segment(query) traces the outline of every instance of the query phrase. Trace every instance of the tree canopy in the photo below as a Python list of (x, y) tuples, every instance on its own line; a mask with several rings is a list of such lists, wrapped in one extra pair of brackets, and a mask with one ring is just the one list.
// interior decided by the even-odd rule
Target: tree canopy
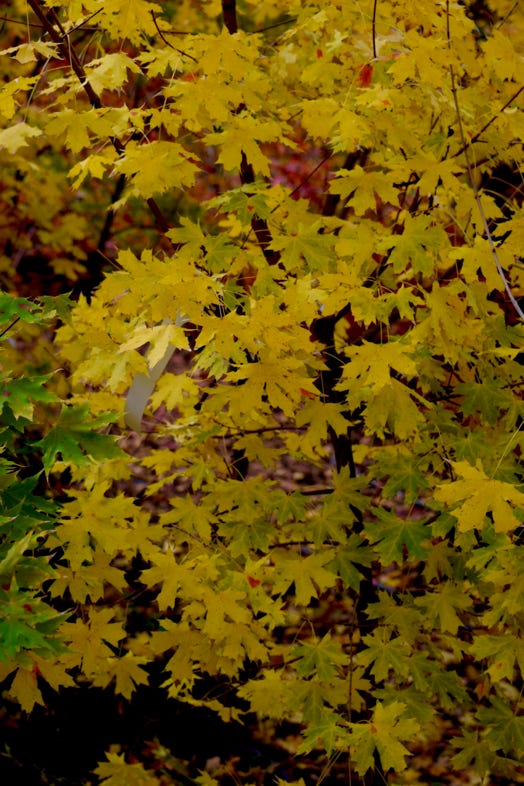
[[(285, 723), (294, 728), (286, 743), (294, 765), (283, 771), (235, 773), (236, 783), (302, 782), (313, 760), (322, 780), (342, 762), (356, 782), (414, 783), (416, 753), (438, 750), (449, 784), (459, 772), (505, 784), (517, 779), (524, 749), (522, 682), (524, 651), (522, 411), (524, 13), (513, 1), (368, 0), (367, 4), (313, 0), (184, 0), (159, 4), (145, 0), (7, 0), (1, 16), (0, 155), (2, 394), (0, 674), (6, 695), (28, 712), (81, 685), (108, 690), (128, 706), (136, 694), (162, 685), (166, 700), (211, 709), (225, 722), (257, 723), (265, 741), (281, 740)], [(108, 739), (106, 761), (94, 762), (82, 782), (157, 784), (178, 781)], [(205, 785), (231, 782), (224, 762), (198, 774), (189, 767), (181, 778)]]

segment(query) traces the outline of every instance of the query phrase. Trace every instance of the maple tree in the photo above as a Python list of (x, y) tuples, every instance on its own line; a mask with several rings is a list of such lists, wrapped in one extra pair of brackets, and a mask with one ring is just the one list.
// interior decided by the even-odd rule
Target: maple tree
[[(365, 4), (308, 2), (93, 0), (10, 0), (4, 13), (3, 83), (0, 87), (3, 267), (5, 289), (22, 293), (27, 276), (47, 264), (50, 293), (60, 279), (78, 295), (71, 311), (62, 309), (52, 343), (35, 341), (34, 375), (6, 382), (9, 436), (19, 418), (33, 418), (32, 401), (66, 401), (55, 421), (43, 425), (34, 446), (49, 482), (67, 472), (70, 479), (47, 527), (41, 524), (52, 501), (43, 497), (29, 518), (18, 488), (3, 504), (2, 517), (23, 522), (8, 543), (0, 570), (32, 569), (31, 583), (12, 580), (1, 601), (18, 605), (19, 638), (0, 665), (7, 692), (28, 710), (42, 700), (42, 680), (61, 690), (83, 680), (130, 700), (160, 662), (167, 697), (213, 709), (227, 722), (253, 713), (277, 723), (292, 719), (302, 730), (293, 754), (326, 756), (326, 773), (342, 755), (357, 778), (398, 783), (415, 747), (439, 742), (452, 771), (472, 770), (482, 777), (514, 778), (524, 749), (521, 685), (523, 663), (522, 490), (522, 130), (524, 16), (510, 0), (476, 4), (401, 0)], [(110, 785), (159, 781), (145, 766), (110, 750), (94, 773)], [(460, 718), (461, 733), (442, 739), (438, 719)], [(35, 305), (7, 297), (6, 308), (27, 320)], [(45, 555), (30, 556), (34, 528), (45, 532)], [(145, 591), (151, 604), (140, 626), (133, 612)], [(338, 603), (338, 623), (326, 625), (322, 610)], [(220, 781), (220, 771), (198, 777), (202, 785)], [(23, 621), (28, 592), (34, 622)]]

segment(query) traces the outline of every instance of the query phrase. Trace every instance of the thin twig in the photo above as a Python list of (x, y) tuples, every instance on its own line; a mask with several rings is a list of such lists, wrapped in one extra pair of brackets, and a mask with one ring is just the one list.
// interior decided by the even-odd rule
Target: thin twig
[(296, 21), (298, 17), (290, 17), (289, 19), (283, 20), (279, 22), (274, 23), (263, 28), (258, 29), (254, 32), (257, 34), (260, 34), (271, 30), (276, 28)]
[(11, 18), (6, 16), (0, 15), (0, 21), (4, 21), (13, 24), (23, 25), (25, 27), (32, 27), (40, 29), (44, 29), (44, 25), (35, 23), (28, 22), (24, 20), (19, 20)]
[(373, 59), (377, 59), (376, 35), (376, 18), (377, 12), (378, 0), (374, 0), (373, 8), (372, 23), (372, 35)]
[(517, 91), (500, 109), (497, 113), (493, 115), (487, 123), (472, 137), (470, 141), (465, 143), (451, 158), (455, 158), (464, 152), (468, 146), (476, 142), (488, 127), (500, 116), (503, 111), (511, 105), (524, 89), (522, 85)]
[[(100, 13), (102, 9), (98, 9), (75, 26), (67, 31), (67, 35), (69, 35), (77, 30), (82, 28), (86, 29), (85, 26), (90, 20)], [(91, 29), (93, 30), (99, 29), (95, 27)]]
[[(311, 178), (322, 166), (334, 156), (334, 153), (330, 153), (325, 155), (321, 160), (288, 195), (289, 197), (293, 197)], [(280, 206), (278, 205), (271, 211), (273, 212)]]
[(499, 21), (497, 25), (497, 29), (500, 29), (514, 12), (515, 8), (517, 8), (519, 4), (519, 0), (515, 0), (514, 4), (512, 5), (504, 17)]
[[(58, 45), (65, 60), (69, 63), (75, 74), (81, 83), (86, 94), (93, 108), (98, 109), (102, 108), (101, 100), (92, 87), (88, 80), (82, 65), (75, 51), (70, 45), (67, 33), (62, 26), (53, 9), (49, 8), (47, 14), (41, 8), (38, 0), (28, 0), (28, 3), (37, 17), (39, 18), (50, 37), (52, 41)], [(122, 153), (121, 149), (116, 152)]]
[[(52, 8), (47, 9), (47, 14), (42, 10), (39, 0), (28, 0), (28, 4), (41, 22), (52, 40), (58, 45), (63, 57), (70, 65), (81, 84), (93, 108), (100, 110), (103, 106), (102, 101), (89, 82), (85, 71), (69, 39), (69, 35), (63, 27), (55, 12)], [(162, 232), (166, 233), (171, 227), (154, 198), (150, 197), (146, 201), (149, 208)], [(108, 137), (119, 156), (125, 153), (125, 147), (121, 140), (115, 136)]]
[(13, 321), (6, 326), (0, 333), (0, 337), (2, 337), (21, 319), (19, 316), (15, 317)]
[[(462, 121), (462, 117), (458, 97), (458, 93), (453, 65), (450, 63), (449, 70), (451, 83), (451, 87), (455, 108), (460, 137), (464, 153), (468, 178), (480, 216), (488, 242), (491, 251), (500, 277), (503, 283), (506, 292), (519, 318), (524, 321), (524, 314), (512, 292), (503, 270), (498, 254), (481, 201), (479, 191), (475, 182), (469, 151), (469, 145), (466, 139)], [(446, 22), (448, 47), (451, 47), (449, 0), (446, 0)]]
[(197, 59), (191, 55), (184, 51), (174, 46), (166, 39), (164, 34), (161, 30), (158, 24), (156, 16), (154, 11), (152, 8), (150, 12), (156, 29), (161, 39), (167, 46), (175, 51), (181, 55), (186, 57), (192, 60), (193, 62), (198, 63)]

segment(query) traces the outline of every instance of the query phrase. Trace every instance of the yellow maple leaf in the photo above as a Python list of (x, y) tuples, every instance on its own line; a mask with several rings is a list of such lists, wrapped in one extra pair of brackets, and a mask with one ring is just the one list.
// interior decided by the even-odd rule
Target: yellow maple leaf
[(253, 117), (245, 115), (232, 118), (231, 122), (223, 131), (206, 135), (208, 143), (218, 145), (220, 150), (218, 160), (229, 171), (239, 169), (243, 152), (256, 173), (267, 176), (271, 175), (267, 157), (262, 153), (259, 142), (278, 141), (282, 135), (281, 127), (274, 121), (261, 122)]
[(113, 90), (121, 88), (127, 82), (128, 78), (127, 72), (140, 73), (141, 69), (130, 57), (123, 52), (116, 52), (107, 54), (100, 58), (91, 61), (86, 68), (88, 80), (95, 93), (100, 94), (104, 89)]
[(312, 598), (318, 597), (321, 592), (335, 585), (337, 579), (335, 574), (323, 566), (333, 562), (334, 549), (327, 549), (323, 552), (313, 553), (304, 558), (292, 553), (280, 549), (273, 552), (277, 576), (275, 580), (274, 591), (279, 592), (285, 592), (293, 583), (295, 588), (295, 597), (298, 605), (307, 605)]
[(392, 184), (390, 175), (377, 171), (367, 171), (357, 164), (352, 171), (343, 169), (337, 171), (337, 177), (330, 182), (330, 191), (335, 194), (340, 194), (343, 199), (350, 200), (357, 215), (364, 215), (367, 210), (375, 210), (377, 206), (376, 195), (384, 202), (390, 202), (394, 205), (398, 205), (398, 189)]
[(373, 433), (380, 437), (384, 437), (384, 430), (387, 425), (392, 433), (401, 439), (407, 439), (416, 435), (423, 420), (423, 415), (413, 400), (414, 397), (429, 409), (430, 404), (405, 385), (392, 377), (387, 385), (381, 388), (379, 392), (370, 394), (364, 417), (368, 433)]
[(103, 178), (109, 166), (114, 163), (115, 155), (113, 150), (108, 148), (100, 154), (92, 154), (81, 160), (70, 169), (69, 176), (74, 179), (72, 184), (73, 189), (77, 189), (85, 179), (86, 177)]
[(14, 97), (17, 92), (30, 89), (40, 77), (38, 75), (33, 77), (18, 77), (4, 84), (0, 88), (0, 114), (8, 120), (13, 117), (16, 111), (16, 105)]
[(381, 345), (365, 341), (359, 346), (349, 346), (345, 351), (351, 361), (344, 366), (342, 380), (338, 387), (342, 390), (353, 389), (357, 379), (368, 388), (369, 386), (375, 395), (392, 382), (391, 368), (409, 378), (417, 375), (417, 366), (412, 357), (412, 350), (410, 346), (398, 341), (392, 341)]
[(188, 155), (179, 143), (164, 141), (154, 141), (147, 144), (138, 145), (134, 143), (129, 143), (124, 156), (115, 164), (115, 171), (126, 175), (131, 178), (130, 193), (134, 196), (140, 196), (147, 199), (155, 194), (161, 194), (170, 189), (188, 187), (192, 185), (198, 168), (188, 160)]
[(29, 713), (31, 712), (35, 704), (44, 704), (42, 696), (37, 683), (37, 673), (32, 669), (27, 669), (19, 666), (7, 694), (19, 703), (23, 710)]
[(39, 672), (43, 679), (51, 685), (56, 691), (61, 687), (74, 687), (75, 683), (70, 674), (66, 670), (66, 666), (59, 660), (51, 660), (42, 658), (34, 655), (34, 660)]
[(98, 673), (94, 675), (92, 681), (94, 686), (106, 687), (115, 679), (115, 692), (123, 696), (128, 699), (130, 699), (135, 690), (137, 685), (148, 685), (148, 676), (142, 666), (148, 659), (143, 656), (138, 656), (128, 651), (123, 657), (110, 656), (107, 661), (107, 670), (103, 673)]
[(150, 347), (148, 354), (148, 361), (150, 368), (154, 367), (159, 360), (164, 356), (169, 345), (182, 349), (189, 349), (188, 339), (182, 327), (167, 321), (167, 323), (148, 328), (142, 325), (137, 326), (134, 331), (134, 335), (121, 345), (119, 352), (123, 352), (135, 349), (149, 343)]
[[(113, 622), (114, 610), (107, 608), (98, 609), (91, 607), (88, 621), (78, 619), (73, 623), (66, 623), (62, 626), (61, 631), (66, 639), (70, 641), (71, 656), (76, 663), (79, 652), (82, 657), (83, 672), (91, 677), (99, 673), (104, 674), (107, 670), (108, 659), (114, 654), (105, 641), (114, 646), (126, 635), (121, 623)], [(67, 664), (67, 656), (62, 656), (61, 660)]]
[(513, 513), (513, 506), (524, 506), (524, 494), (516, 488), (513, 484), (488, 478), (480, 465), (474, 467), (465, 461), (452, 462), (453, 470), (461, 479), (445, 484), (440, 484), (434, 494), (434, 498), (450, 507), (453, 516), (457, 519), (459, 531), (465, 532), (475, 529), (480, 529), (484, 526), (486, 514), (492, 512), (495, 532), (509, 532), (522, 524)]
[(31, 126), (24, 122), (20, 122), (0, 131), (0, 149), (6, 149), (10, 155), (17, 152), (19, 148), (24, 147), (29, 145), (29, 140), (41, 135), (42, 131)]
[(93, 772), (101, 779), (101, 783), (105, 786), (159, 786), (159, 780), (151, 773), (145, 770), (142, 764), (138, 763), (129, 764), (125, 760), (124, 754), (121, 754), (106, 752), (107, 762), (99, 763)]

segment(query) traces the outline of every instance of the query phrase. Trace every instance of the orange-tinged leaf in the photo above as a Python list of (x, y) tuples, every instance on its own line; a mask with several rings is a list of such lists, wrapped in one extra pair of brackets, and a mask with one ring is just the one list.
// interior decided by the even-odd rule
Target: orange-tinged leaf
[(366, 63), (360, 68), (358, 76), (357, 81), (359, 87), (364, 88), (369, 87), (371, 83), (373, 75), (373, 66), (371, 63)]

